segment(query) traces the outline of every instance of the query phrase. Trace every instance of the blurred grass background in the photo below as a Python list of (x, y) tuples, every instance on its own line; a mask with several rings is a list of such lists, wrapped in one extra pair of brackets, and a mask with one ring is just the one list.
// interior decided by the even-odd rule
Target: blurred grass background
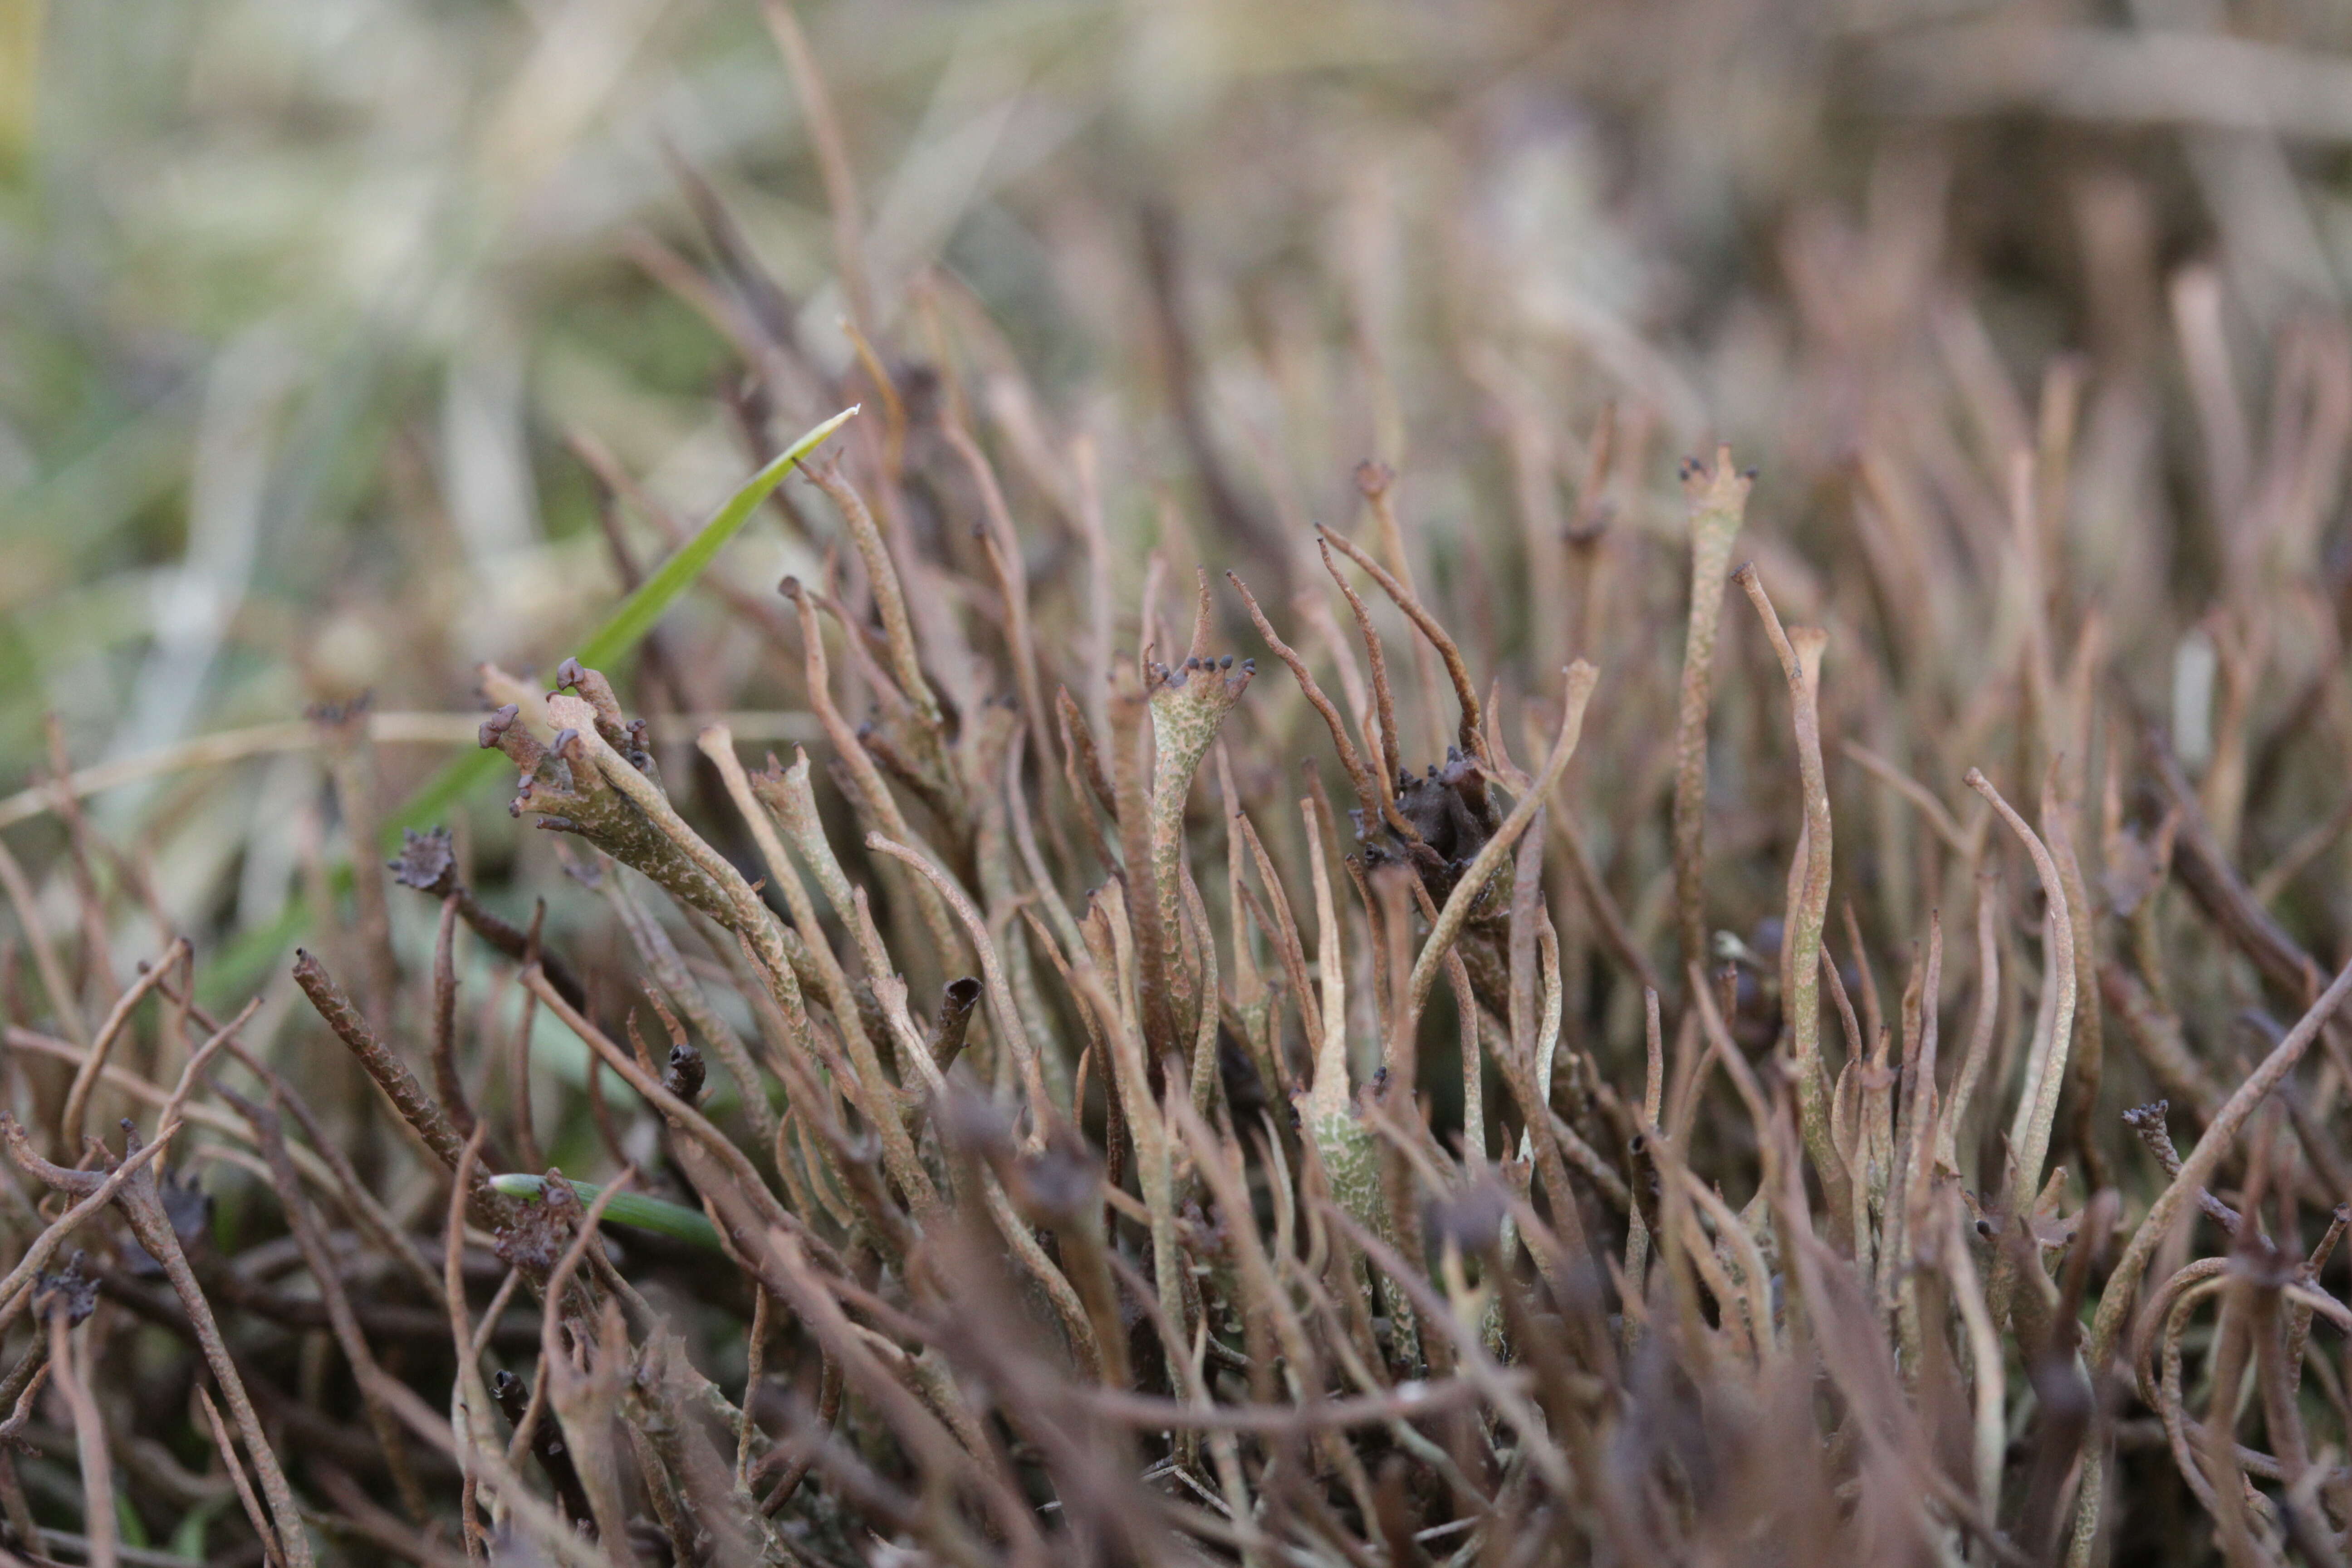
[[(1316, 3), (860, 0), (799, 10), (844, 125), (864, 225), (839, 237), (792, 78), (758, 6), (666, 0), (4, 0), (0, 31), (0, 781), (11, 788), (361, 695), (392, 714), (467, 713), (478, 660), (543, 675), (624, 587), (572, 440), (593, 439), (678, 518), (700, 518), (818, 404), (743, 418), (725, 309), (778, 310), (819, 363), (847, 363), (838, 245), (856, 247), (881, 341), (922, 355), (947, 317), (1005, 420), (1098, 442), (1129, 604), (1149, 547), (1184, 533), (1241, 552), (1352, 507), (1351, 466), (1376, 454), (1404, 472), (1438, 573), (1475, 572), (1481, 517), (1560, 503), (1602, 404), (1626, 411), (1616, 519), (1636, 537), (1677, 530), (1671, 461), (1721, 437), (1766, 468), (1756, 512), (1800, 608), (1835, 574), (1865, 451), (1898, 426), (1955, 514), (2000, 504), (1933, 442), (1979, 437), (2058, 354), (2090, 388), (2065, 542), (2078, 586), (2105, 604), (2130, 679), (2157, 700), (2224, 552), (2209, 520), (2231, 501), (2232, 454), (2200, 420), (2179, 328), (2222, 353), (2220, 385), (2258, 404), (2289, 325), (2336, 310), (2352, 256), (2352, 11), (2322, 2), (1980, 5), (1959, 0)], [(274, 965), (307, 871), (347, 853), (319, 756), (297, 739), (269, 752), (96, 795), (93, 821), (149, 874), (157, 913), (214, 956), (247, 940), (236, 984)], [(693, 193), (705, 181), (778, 293), (730, 305), (664, 284), (665, 258), (709, 253)], [(790, 705), (786, 675), (705, 602), (675, 612), (705, 626), (742, 704)], [(728, 552), (719, 574), (754, 595), (814, 563), (805, 540), (765, 519)], [(382, 798), (398, 802), (469, 732), (458, 718), (383, 749)], [(28, 804), (9, 836), (61, 920), (71, 920), (54, 820)], [(469, 804), (494, 867), (515, 837), (491, 792)], [(2335, 656), (2321, 640), (2274, 655), (2293, 678)], [(640, 561), (666, 548), (635, 517), (615, 523)], [(1508, 609), (1481, 634), (1510, 645), (1537, 635)]]

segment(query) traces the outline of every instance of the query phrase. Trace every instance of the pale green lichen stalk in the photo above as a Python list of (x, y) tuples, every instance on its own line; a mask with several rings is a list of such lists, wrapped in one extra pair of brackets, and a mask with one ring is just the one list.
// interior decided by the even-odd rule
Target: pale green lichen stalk
[(1685, 963), (1705, 963), (1707, 952), (1703, 879), (1707, 733), (1713, 665), (1730, 552), (1743, 521), (1753, 475), (1734, 470), (1728, 446), (1718, 448), (1712, 469), (1695, 461), (1685, 464), (1682, 481), (1690, 503), (1691, 568), (1689, 610), (1677, 718), (1673, 824), (1677, 920)]
[[(1200, 984), (1184, 984), (1182, 932), (1185, 909), (1184, 818), (1192, 780), (1230, 712), (1239, 701), (1255, 674), (1255, 661), (1225, 656), (1219, 661), (1189, 657), (1180, 668), (1153, 665), (1147, 671), (1148, 700), (1156, 748), (1150, 801), (1150, 875), (1158, 908), (1162, 964), (1172, 984), (1171, 1002), (1178, 1029), (1213, 1030), (1218, 1005), (1207, 926), (1199, 926), (1206, 963)], [(1214, 1086), (1213, 1051), (1205, 1060), (1196, 1049), (1193, 1063), (1195, 1108), (1204, 1108)]]

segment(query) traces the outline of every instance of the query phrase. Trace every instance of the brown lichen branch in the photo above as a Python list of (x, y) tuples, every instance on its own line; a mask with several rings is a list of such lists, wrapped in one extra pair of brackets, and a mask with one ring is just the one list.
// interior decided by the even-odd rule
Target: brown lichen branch
[(1410, 843), (1420, 836), (1398, 810), (1393, 795), (1404, 778), (1395, 707), (1384, 652), (1361, 596), (1351, 587), (1332, 559), (1328, 539), (1318, 536), (1318, 547), (1327, 570), (1347, 601), (1368, 654), (1382, 769), (1377, 777), (1381, 817), (1394, 832)]
[[(376, 1084), (404, 1122), (446, 1168), (456, 1171), (466, 1142), (404, 1061), (380, 1038), (320, 961), (305, 950), (298, 949), (292, 977), (320, 1016)], [(508, 1216), (511, 1202), (491, 1189), (478, 1172), (468, 1202), (477, 1224), (493, 1227)]]
[(2241, 878), (2161, 731), (2151, 727), (2143, 735), (2143, 750), (2168, 807), (2179, 815), (2170, 865), (2197, 904), (2282, 994), (2305, 1003), (2316, 991), (2321, 972), (2315, 959), (2270, 914)]
[[(482, 903), (458, 876), (454, 841), (447, 827), (436, 827), (424, 832), (405, 828), (402, 853), (386, 864), (394, 880), (434, 899), (457, 899), (459, 915), (477, 936), (507, 959), (520, 963), (531, 962), (532, 931), (512, 924)], [(575, 1005), (585, 1005), (585, 993), (578, 977), (561, 955), (543, 951), (537, 957), (551, 981)]]
[(1481, 704), (1458, 645), (1434, 616), (1430, 613), (1412, 589), (1348, 538), (1328, 529), (1318, 528), (1318, 538), (1329, 542), (1368, 573), (1428, 640), (1442, 658), (1454, 689), (1459, 711), (1457, 731), (1459, 750), (1491, 768), (1494, 763), (1487, 751), (1481, 716)]
[(1226, 575), (1241, 596), (1253, 623), (1270, 648), (1291, 670), (1306, 698), (1325, 721), (1360, 805), (1368, 818), (1380, 815), (1380, 794), (1337, 706), (1317, 683), (1301, 656), (1276, 632), (1244, 581), (1230, 570)]

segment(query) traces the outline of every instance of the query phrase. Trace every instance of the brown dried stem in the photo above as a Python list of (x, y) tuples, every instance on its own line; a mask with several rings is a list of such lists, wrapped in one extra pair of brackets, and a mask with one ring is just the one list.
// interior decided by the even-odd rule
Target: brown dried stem
[[(298, 947), (293, 978), (326, 1023), (377, 1085), (407, 1126), (448, 1169), (455, 1170), (466, 1142), (404, 1062), (376, 1036), (363, 1016), (315, 956)], [(468, 1194), (469, 1209), (478, 1223), (494, 1226), (508, 1215), (509, 1201), (493, 1191), (478, 1173)]]
[(840, 476), (836, 464), (806, 467), (804, 472), (831, 499), (841, 512), (866, 572), (877, 611), (882, 623), (894, 679), (914, 706), (925, 730), (936, 735), (943, 722), (940, 708), (922, 668), (898, 572), (881, 531), (856, 489)]
[(1350, 540), (1329, 530), (1318, 527), (1318, 539), (1327, 540), (1370, 574), (1442, 657), (1459, 708), (1458, 745), (1462, 752), (1490, 767), (1494, 763), (1487, 752), (1481, 716), (1481, 705), (1460, 649), (1445, 628), (1423, 605), (1410, 585), (1401, 581)]
[(191, 946), (184, 937), (175, 939), (160, 958), (143, 966), (138, 979), (118, 997), (88, 1048), (71, 1083), (59, 1120), (60, 1147), (70, 1151), (80, 1148), (89, 1098), (100, 1078), (113, 1046), (125, 1031), (138, 1003), (162, 984), (172, 967), (187, 958)]
[(1226, 575), (1237, 590), (1255, 627), (1270, 647), (1292, 672), (1307, 699), (1323, 719), (1362, 809), (1370, 816), (1381, 814), (1380, 792), (1349, 733), (1349, 728), (1339, 710), (1312, 677), (1302, 657), (1275, 631), (1251, 592), (1237, 574), (1229, 571)]
[(4, 885), (49, 1000), (68, 1039), (79, 1045), (89, 1040), (89, 1031), (78, 997), (57, 954), (35, 890), (12, 852), (0, 841), (0, 887)]
[(87, 1377), (86, 1359), (78, 1347), (71, 1313), (62, 1300), (44, 1314), (54, 1384), (62, 1395), (71, 1417), (83, 1493), (84, 1556), (90, 1568), (117, 1568), (118, 1526), (108, 1433)]
[(1389, 679), (1385, 654), (1364, 603), (1332, 560), (1328, 540), (1318, 536), (1318, 548), (1327, 571), (1347, 600), (1367, 653), (1382, 763), (1380, 795), (1382, 816), (1391, 828), (1409, 840), (1419, 837), (1396, 809), (1393, 794), (1403, 775), (1394, 700)]
[(461, 1138), (470, 1137), (477, 1121), (467, 1099), (456, 1056), (456, 1016), (457, 981), (454, 952), (456, 926), (458, 922), (458, 901), (455, 896), (445, 899), (436, 934), (433, 972), (434, 999), (431, 1059), (436, 1091), (454, 1131)]

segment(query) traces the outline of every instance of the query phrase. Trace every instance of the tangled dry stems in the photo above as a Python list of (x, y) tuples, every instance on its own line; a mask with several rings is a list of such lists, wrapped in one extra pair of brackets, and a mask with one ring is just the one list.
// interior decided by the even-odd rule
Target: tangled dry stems
[[(389, 879), (439, 903), (432, 960), (404, 977), (384, 876), (362, 858), (345, 917), (291, 974), (357, 1076), (272, 1061), (199, 1005), (183, 938), (121, 983), (98, 836), (56, 789), (75, 919), (61, 941), (12, 854), (0, 862), (37, 985), (9, 985), (13, 1163), (0, 1500), (17, 1554), (131, 1562), (116, 1491), (205, 1510), (194, 1542), (218, 1561), (1147, 1563), (2089, 1563), (2132, 1553), (2185, 1497), (2230, 1561), (2345, 1561), (2352, 1511), (2340, 1243), (2351, 1167), (2333, 1129), (2352, 1084), (2340, 911), (2291, 894), (2352, 816), (2308, 807), (2307, 773), (2342, 795), (2343, 726), (2298, 723), (2336, 693), (2347, 595), (2310, 606), (2347, 428), (2341, 331), (2297, 327), (2282, 351), (2279, 428), (2203, 637), (2228, 685), (2192, 777), (2109, 638), (2146, 651), (2057, 569), (2080, 388), (2053, 370), (2036, 424), (1982, 378), (1864, 440), (1852, 560), (1808, 571), (1782, 540), (1732, 575), (1754, 491), (1727, 448), (1685, 465), (1684, 527), (1633, 527), (1612, 499), (1643, 496), (1637, 443), (1596, 415), (1571, 520), (1522, 471), (1518, 538), (1443, 570), (1396, 472), (1359, 469), (1361, 524), (1286, 535), (1218, 517), (1181, 659), (1160, 601), (1181, 551), (1154, 552), (1132, 642), (1118, 644), (1092, 447), (1044, 444), (944, 348), (887, 335), (863, 272), (855, 187), (807, 42), (782, 3), (767, 8), (822, 150), (856, 353), (839, 376), (757, 311), (730, 321), (752, 384), (776, 405), (871, 403), (784, 510), (828, 548), (822, 579), (718, 596), (815, 716), (823, 755), (749, 767), (723, 726), (666, 745), (604, 671), (565, 660), (551, 693), (486, 668), (481, 740), (514, 764), (514, 814), (563, 837), (562, 901), (609, 904), (611, 941), (506, 917), (466, 881), (466, 840), (415, 834)], [(541, 1013), (585, 1050), (585, 1203), (542, 1159), (530, 1054)], [(383, 816), (364, 710), (320, 718), (343, 820), (363, 846)], [(187, 1173), (200, 1159), (270, 1194), (281, 1231), (224, 1254)], [(193, 1395), (205, 1472), (122, 1418), (133, 1376)], [(2310, 699), (2263, 731), (2249, 694), (2287, 630), (2320, 643)], [(487, 970), (522, 998), (512, 1028), (472, 1026), (460, 976)], [(1522, 468), (1543, 418), (1493, 364), (1483, 374)], [(112, 1353), (142, 1323), (175, 1350), (161, 1380)], [(635, 496), (611, 455), (573, 443), (603, 484)], [(1290, 679), (1218, 648), (1255, 634)], [(1335, 810), (1320, 765), (1327, 740), (1353, 802)], [(1947, 965), (1945, 917), (1976, 939)]]

